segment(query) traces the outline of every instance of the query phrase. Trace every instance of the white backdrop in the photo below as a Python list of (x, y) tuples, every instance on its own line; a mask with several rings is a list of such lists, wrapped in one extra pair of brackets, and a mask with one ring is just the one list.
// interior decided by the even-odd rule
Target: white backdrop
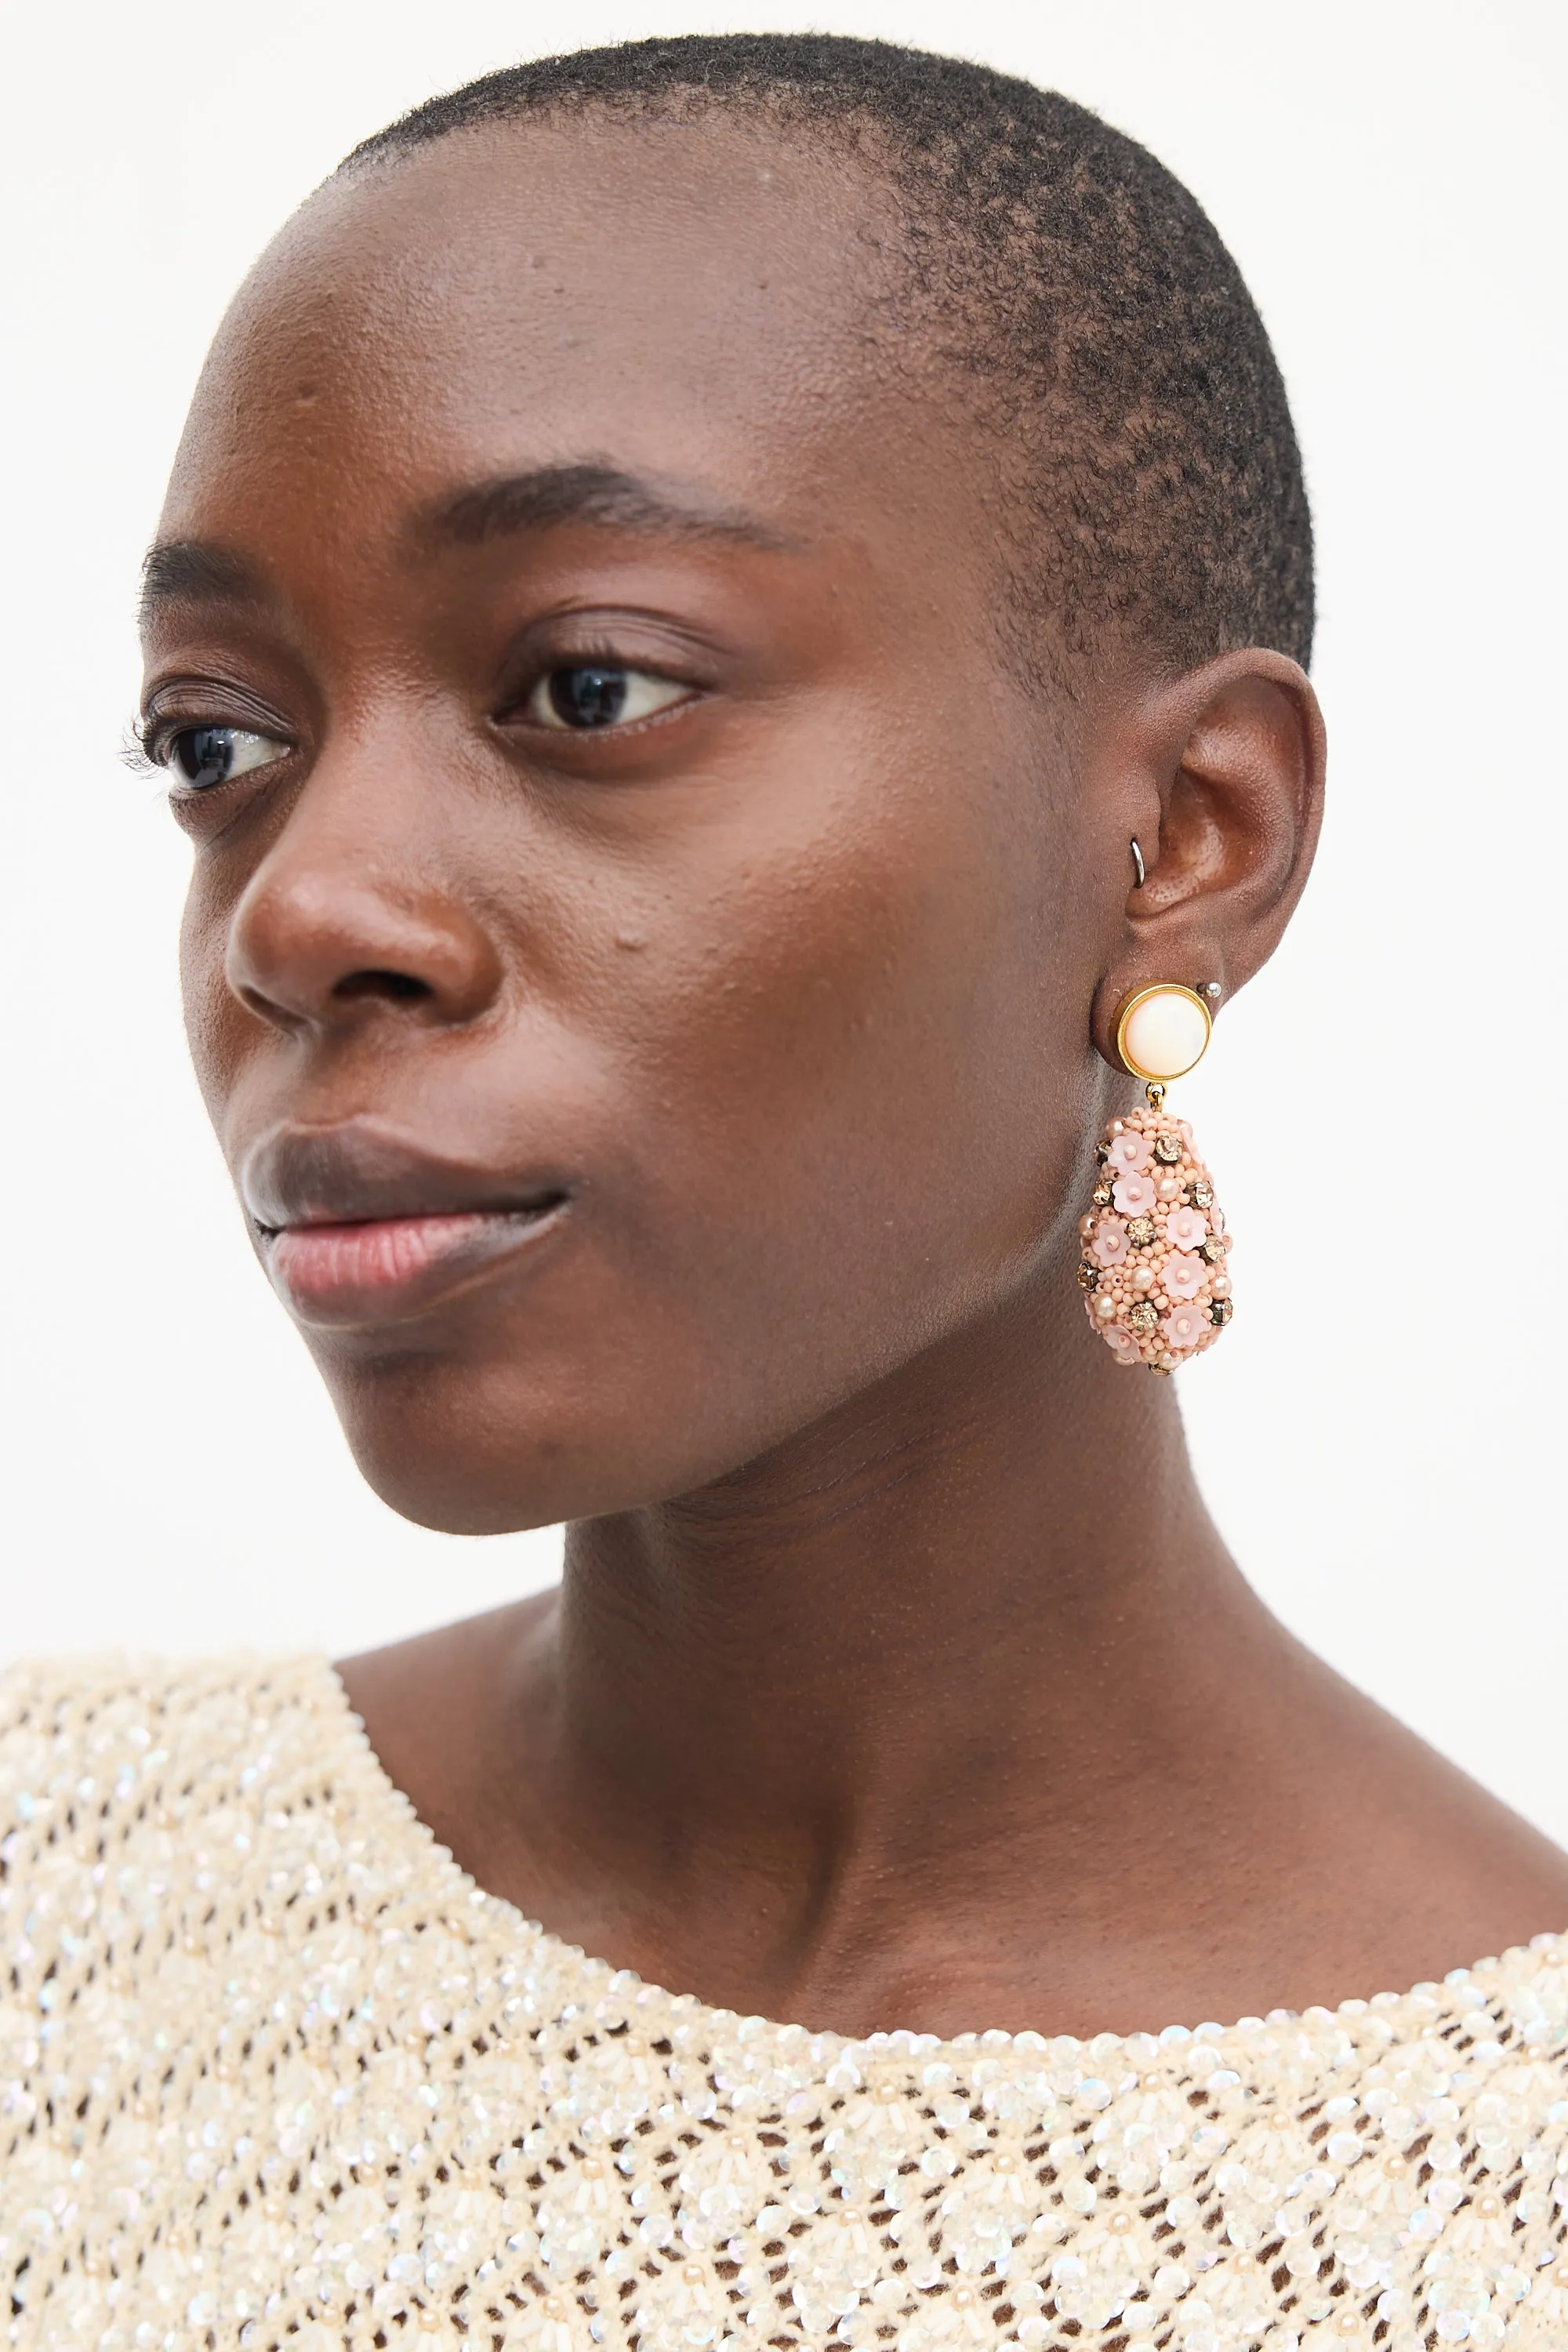
[(5, 1238), (0, 1294), (9, 1391), (1, 1654), (48, 1645), (361, 1644), (491, 1604), (552, 1574), (555, 1538), (446, 1539), (403, 1526), (361, 1487), (307, 1360), (253, 1265), (183, 1058), (174, 968), (184, 850), (153, 789), (114, 757), (134, 692), (133, 591), (186, 398), (223, 302), (274, 226), (358, 138), (426, 94), (521, 55), (644, 32), (823, 24), (963, 52), (1067, 90), (1152, 145), (1196, 191), (1236, 252), (1276, 337), (1304, 443), (1320, 531), (1322, 625), (1317, 675), (1331, 729), (1333, 798), (1317, 877), (1289, 947), (1221, 1024), (1212, 1066), (1185, 1089), (1239, 1235), (1237, 1325), (1182, 1384), (1207, 1492), (1242, 1561), (1270, 1601), (1335, 1663), (1544, 1826), (1568, 1840), (1561, 1423), (1568, 1293), (1557, 1291), (1564, 1118), (1552, 1059), (1564, 882), (1559, 645), (1563, 627), (1563, 12), (1553, 0), (828, 0), (813, 15), (675, 0), (587, 0), (568, 16), (534, 0), (278, 0), (252, 8), (204, 0), (13, 10), (5, 65)]

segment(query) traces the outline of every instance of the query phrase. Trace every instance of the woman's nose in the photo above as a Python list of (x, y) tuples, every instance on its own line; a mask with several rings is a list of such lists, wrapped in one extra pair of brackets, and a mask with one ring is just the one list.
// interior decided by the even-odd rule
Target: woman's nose
[(245, 888), (230, 919), (224, 963), (228, 987), (251, 1012), (279, 1029), (331, 1031), (395, 1011), (427, 1024), (458, 1025), (476, 1020), (494, 1002), (502, 982), (501, 954), (483, 919), (449, 877), (450, 843), (431, 838), (427, 787), (419, 814), (406, 804), (410, 790), (354, 790), (345, 777), (311, 777)]

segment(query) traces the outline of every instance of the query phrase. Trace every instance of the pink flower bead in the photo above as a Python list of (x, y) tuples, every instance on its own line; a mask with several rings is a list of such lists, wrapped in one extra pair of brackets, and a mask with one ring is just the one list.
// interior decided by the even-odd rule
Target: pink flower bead
[(1138, 1349), (1130, 1332), (1119, 1324), (1104, 1328), (1102, 1335), (1110, 1348), (1118, 1362), (1123, 1364), (1135, 1363), (1141, 1360)]
[(1187, 1252), (1195, 1251), (1209, 1234), (1208, 1223), (1203, 1213), (1188, 1206), (1184, 1206), (1171, 1213), (1165, 1226), (1165, 1238), (1176, 1251)]
[(1160, 1266), (1159, 1280), (1167, 1296), (1174, 1302), (1186, 1302), (1196, 1298), (1206, 1270), (1203, 1261), (1194, 1255), (1173, 1252), (1166, 1257)]
[(1143, 1135), (1131, 1129), (1125, 1129), (1111, 1140), (1109, 1148), (1108, 1165), (1114, 1173), (1122, 1175), (1141, 1172), (1148, 1167), (1151, 1156), (1151, 1147)]
[(1124, 1262), (1128, 1254), (1126, 1225), (1119, 1217), (1101, 1216), (1090, 1244), (1091, 1253), (1102, 1267), (1115, 1266)]
[(1128, 1216), (1147, 1215), (1152, 1213), (1157, 1202), (1156, 1186), (1151, 1178), (1139, 1173), (1129, 1173), (1117, 1181), (1113, 1188), (1113, 1198), (1117, 1210)]
[(1205, 1311), (1196, 1306), (1184, 1304), (1176, 1307), (1164, 1319), (1162, 1328), (1167, 1346), (1173, 1350), (1186, 1351), (1199, 1345), (1214, 1328)]

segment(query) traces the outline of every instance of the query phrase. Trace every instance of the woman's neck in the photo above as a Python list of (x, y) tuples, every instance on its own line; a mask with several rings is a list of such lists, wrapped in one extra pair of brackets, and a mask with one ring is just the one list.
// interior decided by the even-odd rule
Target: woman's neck
[(1026, 1297), (1003, 1320), (966, 1330), (731, 1477), (680, 1501), (574, 1526), (560, 1594), (354, 1664), (344, 1675), (388, 1769), (479, 1881), (589, 1950), (725, 2006), (837, 2027), (1121, 2029), (1368, 1992), (1450, 1967), (1503, 1941), (1568, 1922), (1568, 1864), (1296, 1645), (1238, 1576), (1194, 1490), (1172, 1384), (1084, 1353), (1065, 1316)]
[[(1076, 1761), (1089, 1738), (1119, 1739), (1121, 1718), (1146, 1723), (1192, 1627), (1260, 1614), (1236, 1578), (1194, 1488), (1170, 1384), (1108, 1367), (1100, 1429), (1054, 1410), (1048, 1368), (1031, 1364), (1028, 1333), (954, 1343), (715, 1487), (669, 1505), (578, 1524), (569, 1531), (554, 1663), (559, 1753), (585, 1790), (619, 1790), (667, 1860), (687, 1845), (699, 1870), (721, 1842), (760, 1862), (826, 1839), (870, 1863), (893, 1864), (905, 1827), (913, 1828), (928, 1870), (945, 1846), (973, 1865), (976, 1838), (1009, 1840), (1047, 1810), (1077, 1811)], [(816, 1882), (830, 1862), (816, 1854), (806, 1875)]]

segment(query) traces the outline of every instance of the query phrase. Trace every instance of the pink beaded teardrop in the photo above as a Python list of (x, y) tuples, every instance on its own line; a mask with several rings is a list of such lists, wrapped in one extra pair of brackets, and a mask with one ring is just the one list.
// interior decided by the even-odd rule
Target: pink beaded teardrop
[(1141, 1363), (1164, 1373), (1214, 1343), (1233, 1312), (1227, 1254), (1231, 1245), (1207, 1168), (1194, 1144), (1191, 1127), (1163, 1108), (1163, 1087), (1151, 1085), (1149, 1105), (1110, 1121), (1096, 1154), (1100, 1168), (1090, 1210), (1079, 1221), (1083, 1258), (1078, 1273), (1089, 1320), (1122, 1364)]

